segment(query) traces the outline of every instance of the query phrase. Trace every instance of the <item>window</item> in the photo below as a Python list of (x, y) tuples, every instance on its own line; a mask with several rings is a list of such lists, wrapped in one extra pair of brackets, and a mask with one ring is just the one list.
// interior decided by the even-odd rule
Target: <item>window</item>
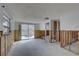
[(4, 35), (8, 35), (10, 32), (10, 19), (5, 15), (3, 15), (3, 23), (2, 21), (3, 29), (3, 33)]

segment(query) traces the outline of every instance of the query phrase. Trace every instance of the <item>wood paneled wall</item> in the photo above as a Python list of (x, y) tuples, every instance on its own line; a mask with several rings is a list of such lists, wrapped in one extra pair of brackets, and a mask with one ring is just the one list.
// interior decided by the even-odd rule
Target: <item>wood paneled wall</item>
[(20, 41), (21, 39), (21, 34), (20, 30), (14, 30), (14, 41)]
[(7, 55), (7, 53), (8, 53), (10, 49), (12, 44), (13, 44), (14, 41), (13, 36), (13, 31), (11, 31), (10, 35), (5, 35), (1, 34), (3, 33), (1, 30), (0, 35), (0, 55), (3, 56)]
[(55, 40), (58, 42), (60, 41), (60, 32), (59, 31), (53, 32), (55, 31), (49, 31), (49, 42), (52, 43), (54, 39)]
[[(56, 35), (56, 39), (61, 39), (57, 41), (61, 42), (60, 43), (60, 46), (63, 47), (64, 47), (69, 44), (71, 44), (71, 43), (76, 41), (79, 40), (79, 31), (66, 30), (62, 30), (58, 32), (56, 32), (57, 34)], [(45, 36), (45, 30), (35, 30), (35, 38), (38, 38), (43, 39)], [(19, 41), (20, 39), (21, 32), (20, 34), (19, 30), (15, 30), (14, 33), (14, 41)], [(49, 35), (49, 31), (50, 32), (48, 29), (46, 35)], [(51, 38), (50, 35), (49, 38)], [(59, 34), (60, 34), (60, 35), (59, 36)], [(51, 40), (50, 41), (51, 43)]]
[(45, 31), (43, 30), (36, 30), (34, 31), (35, 35), (35, 38), (43, 38), (45, 35)]
[(79, 40), (79, 31), (66, 30), (62, 30), (61, 32), (60, 30), (60, 43), (61, 47), (65, 47), (66, 45), (71, 44), (74, 42)]
[[(45, 36), (45, 30), (35, 30), (34, 33), (35, 34), (35, 38), (38, 38), (43, 39)], [(46, 33), (47, 31), (46, 35), (49, 35), (49, 31), (47, 29)]]
[(7, 55), (7, 53), (8, 53), (10, 49), (12, 44), (13, 44), (14, 41), (19, 41), (20, 39), (21, 32), (18, 30), (13, 30), (15, 31), (11, 31), (10, 35), (4, 36), (6, 35), (1, 34), (4, 32), (0, 31), (0, 55), (3, 56)]
[(1, 54), (1, 43), (2, 31), (0, 31), (0, 56)]

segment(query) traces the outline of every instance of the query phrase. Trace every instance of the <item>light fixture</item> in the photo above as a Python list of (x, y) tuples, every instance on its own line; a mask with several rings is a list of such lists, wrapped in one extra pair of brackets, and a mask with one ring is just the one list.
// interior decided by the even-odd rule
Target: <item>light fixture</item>
[(3, 5), (0, 7), (4, 8), (7, 6)]
[(49, 20), (49, 17), (45, 17), (45, 20)]

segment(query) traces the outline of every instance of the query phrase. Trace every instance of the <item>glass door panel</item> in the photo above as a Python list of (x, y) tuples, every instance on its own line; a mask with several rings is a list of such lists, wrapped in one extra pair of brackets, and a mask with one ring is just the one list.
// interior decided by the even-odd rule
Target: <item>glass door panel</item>
[(26, 24), (22, 24), (21, 27), (21, 38), (22, 40), (27, 39), (29, 39), (29, 33), (28, 35), (29, 31), (29, 27), (28, 29), (29, 26)]
[(29, 39), (33, 39), (34, 37), (34, 25), (29, 24)]
[(34, 37), (34, 25), (30, 24), (21, 24), (21, 40), (29, 39), (33, 39)]

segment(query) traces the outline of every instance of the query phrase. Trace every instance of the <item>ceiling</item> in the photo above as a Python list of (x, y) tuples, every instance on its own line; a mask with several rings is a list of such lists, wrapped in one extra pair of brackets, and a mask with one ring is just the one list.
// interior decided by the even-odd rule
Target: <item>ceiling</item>
[(77, 4), (73, 4), (69, 3), (71, 4), (63, 3), (64, 4), (60, 3), (15, 3), (17, 4), (11, 3), (13, 4), (9, 3), (11, 4), (7, 4), (8, 8), (9, 8), (12, 15), (14, 19), (18, 19), (29, 20), (44, 20), (45, 17), (48, 17), (52, 19), (54, 18), (58, 18), (62, 15), (73, 11), (79, 10), (79, 4), (75, 3)]

